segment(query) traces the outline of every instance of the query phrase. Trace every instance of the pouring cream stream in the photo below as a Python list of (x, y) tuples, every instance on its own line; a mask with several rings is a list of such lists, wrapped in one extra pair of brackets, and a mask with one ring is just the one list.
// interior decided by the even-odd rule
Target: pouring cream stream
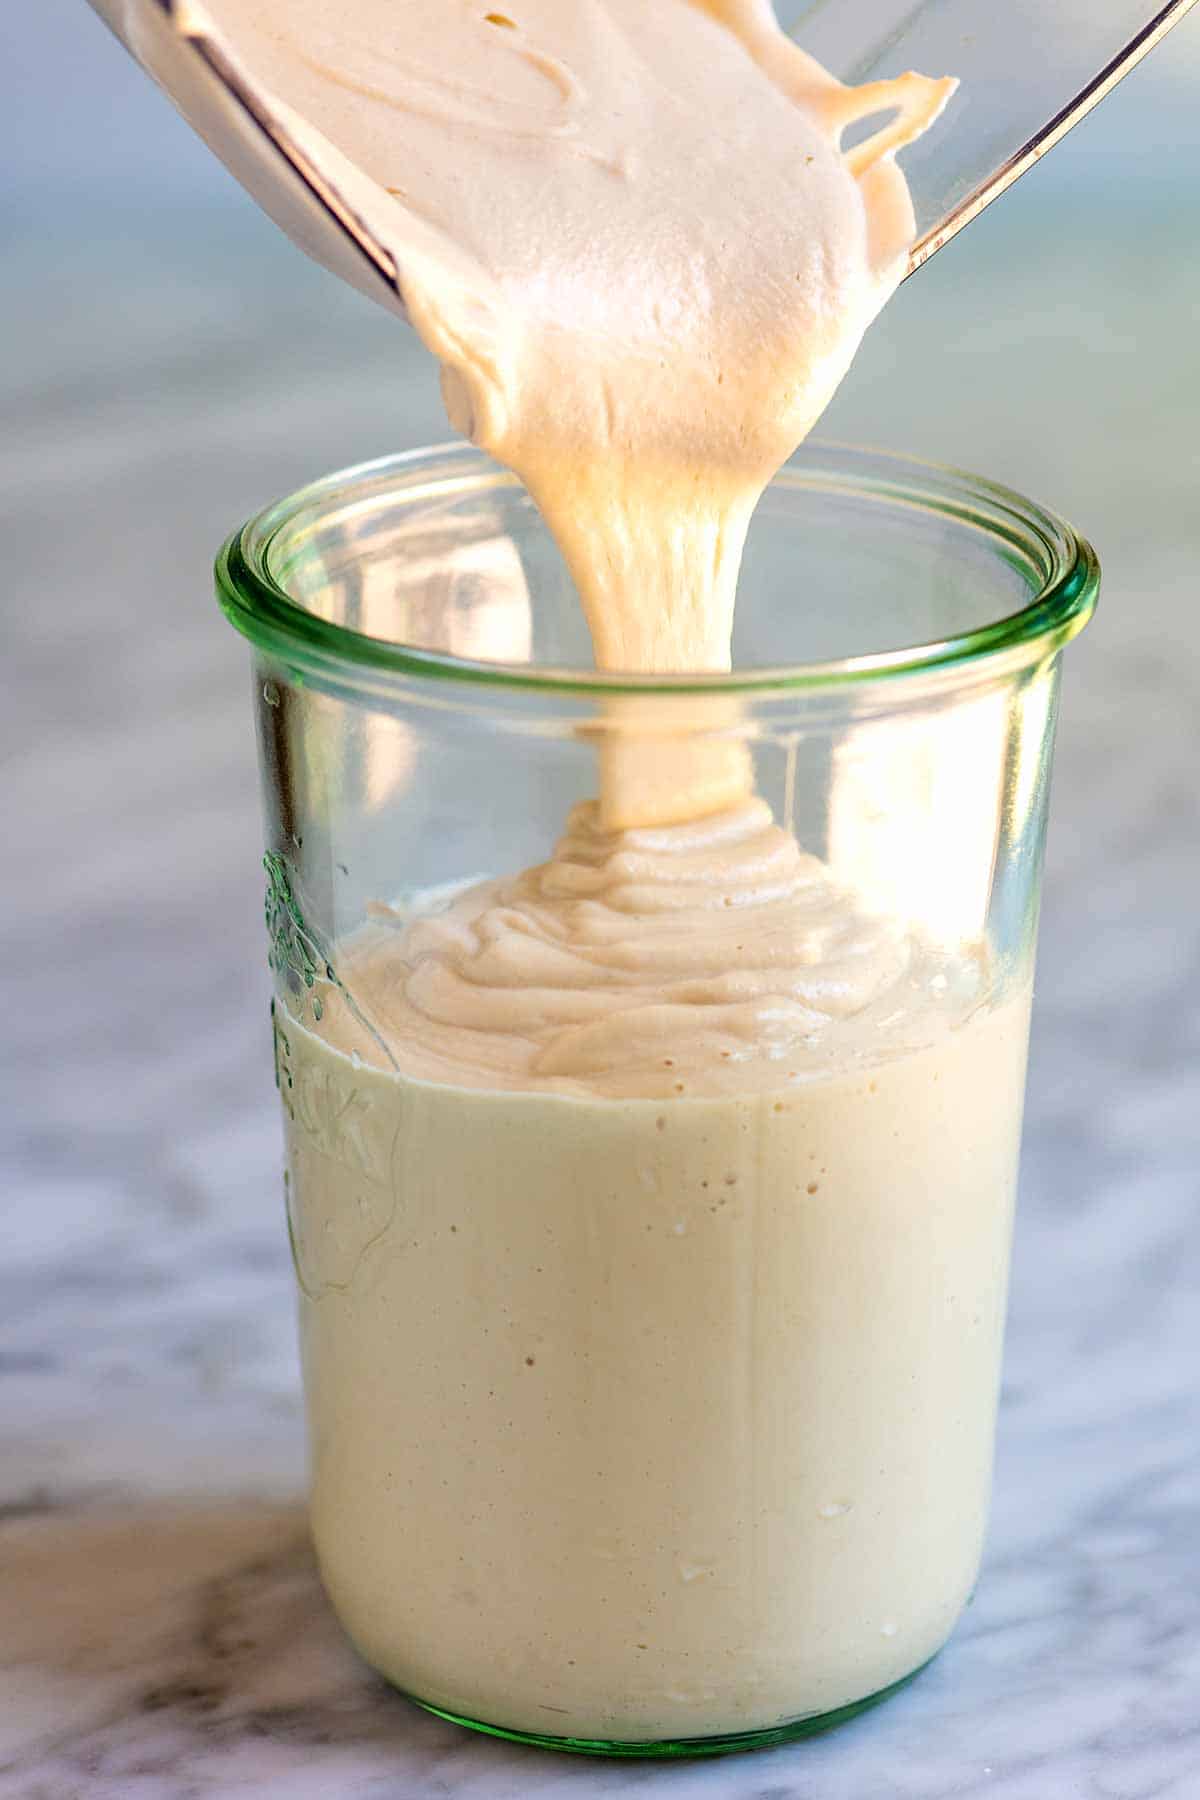
[[(768, 479), (809, 431), (844, 374), (864, 331), (901, 278), (913, 229), (911, 202), (893, 154), (936, 119), (955, 84), (909, 74), (856, 91), (835, 81), (778, 29), (767, 0), (525, 0), (505, 11), (471, 0), (358, 0), (339, 8), (314, 0), (248, 9), (237, 0), (211, 0), (192, 10), (312, 159), (364, 213), (395, 255), (406, 312), (440, 363), (451, 421), (525, 481), (566, 558), (581, 594), (600, 669), (637, 672), (728, 669), (736, 571), (750, 514)], [(843, 157), (839, 140), (858, 117), (893, 112), (892, 122)]]
[[(894, 154), (935, 120), (956, 84), (911, 74), (850, 89), (833, 78), (780, 31), (768, 0), (531, 0), (503, 11), (478, 0), (362, 0), (337, 8), (312, 0), (247, 9), (237, 0), (187, 1), (177, 23), (209, 45), (267, 121), (328, 182), (392, 257), (405, 312), (441, 365), (444, 398), (454, 426), (518, 473), (533, 496), (576, 581), (600, 670), (641, 673), (728, 670), (737, 575), (749, 519), (767, 482), (822, 413), (872, 319), (903, 276), (915, 227), (910, 198)], [(707, 813), (746, 797), (749, 763), (736, 745), (714, 741), (715, 711), (685, 749), (643, 739), (635, 705), (612, 703), (600, 746), (600, 809), (606, 826), (664, 823)], [(844, 155), (839, 146), (848, 128), (877, 113), (886, 123)]]

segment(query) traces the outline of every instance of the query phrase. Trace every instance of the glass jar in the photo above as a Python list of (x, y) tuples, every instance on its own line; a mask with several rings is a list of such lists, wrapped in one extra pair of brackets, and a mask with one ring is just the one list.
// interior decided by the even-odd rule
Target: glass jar
[[(1092, 612), (1099, 577), (1093, 552), (1066, 525), (1014, 494), (950, 470), (819, 445), (802, 451), (770, 486), (749, 532), (730, 675), (616, 679), (594, 673), (576, 595), (529, 499), (514, 478), (462, 446), (398, 456), (327, 478), (254, 518), (220, 553), (219, 599), (251, 644), (266, 820), (267, 913), (277, 1075), (285, 1113), (287, 1215), (299, 1285), (316, 1551), (333, 1605), (362, 1654), (411, 1697), (449, 1718), (521, 1739), (619, 1754), (689, 1754), (763, 1744), (826, 1727), (891, 1692), (941, 1648), (975, 1583), (988, 1502), (1059, 654)], [(585, 805), (603, 772), (633, 783), (716, 777), (749, 770), (751, 823), (616, 830)], [(777, 859), (793, 910), (778, 922)], [(705, 861), (735, 844), (714, 887)]]

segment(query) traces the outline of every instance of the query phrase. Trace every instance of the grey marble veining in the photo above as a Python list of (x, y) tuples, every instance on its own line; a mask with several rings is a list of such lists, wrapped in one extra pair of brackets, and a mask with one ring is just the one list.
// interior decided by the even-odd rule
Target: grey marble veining
[(980, 1592), (945, 1656), (890, 1705), (823, 1739), (751, 1757), (661, 1769), (551, 1757), (460, 1733), (393, 1696), (353, 1657), (320, 1594), (304, 1532), (303, 1439), (269, 1053), (256, 790), (243, 649), (212, 607), (206, 570), (217, 538), (253, 506), (327, 466), (445, 433), (431, 373), (388, 321), (333, 289), (241, 210), (21, 227), (2, 300), (0, 519), (5, 544), (1, 900), (3, 1204), (0, 1214), (0, 1800), (196, 1800), (238, 1795), (349, 1800), (558, 1800), (645, 1792), (686, 1800), (1195, 1800), (1200, 1794), (1200, 812), (1194, 328), (1200, 264), (1175, 227), (1195, 188), (1177, 188), (1105, 233), (1109, 195), (1047, 193), (974, 230), (901, 294), (831, 419), (832, 429), (980, 466), (1057, 504), (1098, 539), (1108, 574), (1101, 615), (1069, 655), (1055, 792), (995, 1508)]

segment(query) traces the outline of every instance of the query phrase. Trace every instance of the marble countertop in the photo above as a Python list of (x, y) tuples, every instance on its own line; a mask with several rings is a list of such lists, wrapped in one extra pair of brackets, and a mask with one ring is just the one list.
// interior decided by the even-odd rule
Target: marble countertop
[[(325, 467), (444, 433), (432, 375), (391, 323), (311, 271), (236, 202), (193, 220), (115, 211), (26, 227), (4, 295), (0, 506), (6, 551), (3, 705), (3, 1207), (0, 1211), (0, 1800), (209, 1800), (210, 1796), (587, 1800), (634, 1791), (685, 1800), (1194, 1800), (1200, 1793), (1200, 996), (1197, 553), (1194, 330), (1198, 272), (1177, 250), (1178, 195), (1144, 207), (1114, 242), (1100, 197), (1065, 205), (1048, 190), (1002, 228), (977, 227), (901, 294), (834, 415), (833, 429), (979, 466), (1058, 505), (1098, 539), (1109, 577), (1101, 615), (1070, 653), (1056, 780), (995, 1508), (980, 1593), (944, 1657), (889, 1705), (826, 1738), (746, 1758), (659, 1768), (547, 1756), (461, 1733), (391, 1695), (353, 1656), (322, 1599), (305, 1536), (302, 1423), (269, 1052), (255, 773), (243, 649), (211, 605), (207, 569), (216, 539), (255, 505)], [(1039, 255), (1015, 255), (1013, 229), (1040, 222)]]

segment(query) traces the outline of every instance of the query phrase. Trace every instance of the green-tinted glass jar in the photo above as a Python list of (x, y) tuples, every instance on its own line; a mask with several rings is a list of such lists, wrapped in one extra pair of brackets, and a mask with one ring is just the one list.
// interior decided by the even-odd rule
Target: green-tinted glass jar
[[(363, 1654), (416, 1700), (468, 1725), (566, 1748), (660, 1755), (739, 1749), (825, 1728), (894, 1689), (942, 1646), (976, 1578), (988, 1498), (1042, 853), (1061, 650), (1091, 614), (1099, 576), (1091, 549), (1039, 507), (972, 477), (877, 455), (812, 446), (780, 473), (755, 515), (743, 568), (731, 675), (642, 679), (597, 676), (569, 578), (520, 484), (465, 447), (419, 452), (332, 476), (268, 510), (232, 537), (217, 564), (221, 604), (251, 644), (264, 791), (277, 1062), (288, 1138), (288, 1212), (300, 1289), (317, 1552), (333, 1603)], [(872, 930), (827, 964), (838, 921), (795, 935), (784, 1007), (812, 1009), (812, 1040), (744, 1047), (754, 1073), (729, 1090), (683, 1064), (598, 1087), (553, 1044), (561, 1079), (469, 1079), (421, 1061), (361, 947), (388, 932), (396, 984), (409, 983), (405, 927), (445, 915), (470, 885), (546, 862), (573, 806), (596, 791), (597, 761), (632, 733), (648, 770), (660, 754), (747, 757), (756, 795)], [(754, 948), (756, 891), (723, 896), (747, 930), (680, 1005), (737, 989)], [(856, 1014), (853, 960), (866, 942), (893, 957), (888, 986)], [(638, 918), (623, 940), (604, 890), (605, 981), (631, 980)], [(661, 847), (633, 840), (603, 854), (633, 856), (627, 872)]]

